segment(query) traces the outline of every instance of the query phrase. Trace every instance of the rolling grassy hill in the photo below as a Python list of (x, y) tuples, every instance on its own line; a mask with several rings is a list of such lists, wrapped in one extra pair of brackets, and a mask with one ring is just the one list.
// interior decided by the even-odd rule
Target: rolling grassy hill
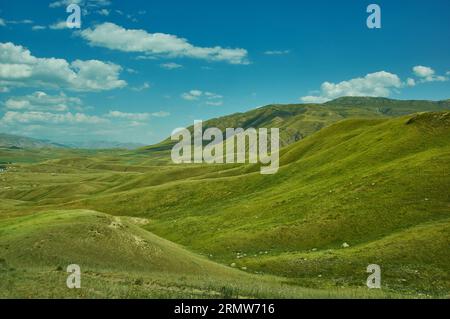
[[(101, 192), (93, 197), (68, 203), (68, 207), (89, 207), (113, 214), (127, 214), (149, 218), (151, 222), (143, 227), (163, 237), (182, 244), (198, 252), (210, 255), (219, 262), (234, 263), (252, 270), (289, 275), (298, 279), (320, 276), (333, 282), (337, 273), (342, 282), (357, 284), (349, 273), (364, 272), (363, 264), (377, 263), (371, 256), (379, 256), (379, 263), (391, 270), (391, 277), (407, 281), (388, 283), (397, 288), (429, 287), (441, 291), (448, 291), (449, 279), (447, 266), (450, 257), (445, 247), (449, 245), (448, 224), (450, 213), (448, 162), (450, 164), (450, 113), (427, 113), (390, 120), (348, 120), (331, 126), (306, 139), (283, 150), (280, 172), (268, 178), (259, 174), (255, 167), (240, 168), (208, 173), (174, 182), (170, 181), (148, 186), (144, 180), (127, 190)], [(270, 262), (289, 253), (308, 254), (308, 261), (297, 260), (302, 265), (297, 272), (294, 267), (272, 267)], [(326, 274), (317, 260), (320, 256), (340, 260)], [(366, 249), (371, 252), (363, 258), (364, 254), (342, 253), (342, 243), (347, 243), (358, 251)], [(421, 272), (423, 267), (427, 269), (425, 277), (405, 278), (410, 270)], [(408, 240), (415, 234), (414, 229), (419, 229), (424, 236), (419, 240)], [(392, 246), (391, 257), (385, 257), (384, 246)], [(394, 267), (394, 260), (405, 267)]]
[[(442, 111), (450, 109), (450, 100), (438, 101), (414, 100), (410, 101), (371, 97), (342, 97), (323, 104), (307, 104), (269, 105), (244, 113), (238, 113), (206, 121), (202, 124), (204, 130), (210, 127), (217, 127), (224, 132), (226, 128), (270, 128), (275, 127), (280, 128), (280, 142), (282, 146), (289, 145), (306, 137), (333, 123), (350, 118), (382, 118), (406, 115), (417, 112), (432, 111)], [(174, 144), (169, 138), (158, 144), (142, 148), (141, 152), (148, 152), (157, 153), (170, 150)], [(191, 125), (188, 130), (194, 131)]]
[[(294, 286), (287, 280), (271, 276), (258, 276), (245, 273), (213, 262), (205, 258), (194, 254), (177, 245), (143, 230), (140, 226), (148, 222), (144, 219), (112, 216), (93, 211), (83, 210), (58, 211), (44, 212), (23, 217), (0, 221), (0, 297), (35, 297), (104, 298), (108, 297), (135, 298), (222, 298), (241, 297), (318, 298), (345, 296), (349, 298), (354, 296), (375, 297), (398, 297), (398, 295), (381, 292), (368, 292), (361, 289), (332, 290), (328, 291), (309, 289)], [(65, 267), (73, 263), (79, 264), (82, 271), (82, 289), (68, 290), (65, 284), (66, 276)]]
[[(291, 297), (325, 296), (362, 297), (372, 296), (393, 297), (392, 293), (404, 296), (448, 296), (450, 292), (449, 254), (450, 232), (450, 111), (421, 113), (391, 118), (385, 115), (331, 122), (324, 128), (282, 148), (279, 173), (272, 175), (260, 176), (258, 165), (180, 165), (164, 164), (164, 152), (147, 151), (114, 153), (82, 154), (31, 164), (16, 164), (8, 172), (0, 174), (0, 253), (5, 269), (0, 274), (9, 285), (6, 290), (23, 296), (28, 287), (42, 281), (42, 276), (51, 274), (52, 284), (66, 274), (55, 269), (75, 259), (86, 265), (91, 272), (89, 282), (92, 289), (79, 296), (126, 296), (126, 287), (133, 287), (131, 296), (208, 296), (215, 295)], [(383, 291), (384, 295), (366, 295), (364, 288), (367, 264), (381, 265)], [(361, 98), (340, 100), (336, 109), (357, 106)], [(395, 112), (409, 112), (425, 105), (418, 102), (398, 107)], [(366, 108), (389, 107), (389, 101), (377, 99)], [(175, 289), (174, 281), (184, 276), (188, 279)], [(63, 287), (49, 292), (67, 296)], [(441, 102), (431, 102), (429, 107), (444, 108)], [(38, 276), (27, 270), (39, 266)], [(255, 280), (261, 281), (261, 286), (254, 287)], [(154, 254), (160, 248), (164, 256)], [(122, 227), (112, 227), (117, 221)]]

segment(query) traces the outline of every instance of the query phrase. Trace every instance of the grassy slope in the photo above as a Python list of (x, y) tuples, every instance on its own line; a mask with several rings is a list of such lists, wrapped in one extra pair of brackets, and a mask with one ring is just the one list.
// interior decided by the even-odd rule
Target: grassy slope
[[(193, 180), (134, 190), (106, 198), (115, 204), (109, 211), (117, 214), (126, 207), (136, 215), (150, 217), (153, 221), (147, 228), (165, 237), (193, 248), (198, 251), (214, 254), (218, 260), (246, 265), (244, 257), (236, 261), (237, 251), (252, 257), (266, 251), (275, 256), (286, 251), (305, 252), (314, 248), (322, 249), (338, 249), (345, 242), (362, 247), (396, 233), (400, 234), (424, 223), (439, 221), (449, 217), (449, 205), (448, 190), (450, 186), (448, 167), (450, 161), (449, 114), (425, 114), (414, 117), (411, 121), (411, 116), (393, 120), (351, 120), (332, 126), (305, 140), (285, 150), (281, 161), (284, 165), (278, 174), (267, 178), (256, 173), (242, 176)], [(428, 237), (445, 255), (433, 259), (429, 264), (436, 267), (435, 276), (443, 275), (443, 258), (450, 261), (445, 249), (449, 241), (432, 227)], [(408, 247), (397, 246), (399, 250), (406, 249), (410, 264), (423, 257), (414, 253), (417, 248), (413, 240)], [(88, 206), (98, 201), (104, 209), (105, 205), (100, 197), (87, 202)], [(293, 276), (309, 276), (317, 273), (291, 272)], [(280, 268), (267, 267), (273, 273), (287, 273)], [(353, 272), (360, 263), (355, 263), (348, 254), (347, 263), (354, 263)], [(329, 273), (330, 277), (339, 272), (340, 265), (336, 265), (336, 269)], [(409, 281), (410, 286), (418, 283)], [(449, 284), (446, 276), (443, 282)], [(259, 270), (266, 268), (254, 267)]]
[[(203, 128), (216, 127), (223, 131), (227, 128), (268, 128), (275, 127), (280, 128), (280, 140), (282, 146), (286, 146), (306, 137), (333, 123), (349, 118), (384, 118), (405, 115), (417, 112), (428, 111), (441, 111), (450, 109), (450, 101), (406, 101), (383, 98), (361, 97), (344, 97), (322, 104), (301, 104), (279, 105), (269, 105), (243, 113), (237, 113), (203, 122)], [(165, 154), (175, 144), (168, 138), (161, 143), (140, 149), (142, 153)], [(191, 133), (194, 128), (190, 127)]]
[[(381, 292), (370, 292), (352, 289), (324, 291), (296, 287), (284, 280), (274, 277), (253, 275), (220, 265), (187, 251), (179, 246), (146, 231), (139, 227), (147, 222), (146, 220), (126, 217), (116, 217), (93, 211), (81, 210), (59, 211), (44, 212), (27, 216), (0, 220), (0, 297), (88, 297), (93, 298), (116, 297), (150, 298), (223, 297), (326, 297), (341, 296), (386, 297), (391, 295)], [(82, 273), (82, 290), (68, 290), (65, 284), (68, 275), (65, 271), (65, 267), (73, 263), (80, 265)]]
[[(449, 290), (448, 256), (449, 190), (450, 135), (449, 113), (426, 113), (389, 120), (348, 120), (331, 126), (283, 150), (280, 173), (270, 176), (261, 176), (255, 166), (153, 166), (136, 156), (116, 158), (81, 158), (55, 161), (45, 164), (20, 166), (16, 172), (3, 175), (10, 188), (0, 194), (2, 215), (14, 216), (51, 208), (90, 208), (117, 215), (126, 215), (150, 218), (144, 228), (226, 264), (234, 263), (251, 271), (287, 276), (298, 283), (315, 287), (362, 285), (367, 264), (378, 263), (382, 266), (386, 286), (402, 291), (419, 291), (445, 295)], [(349, 243), (351, 248), (341, 249), (343, 242)], [(130, 162), (134, 163), (130, 172), (126, 172)], [(57, 175), (48, 178), (50, 171)], [(38, 188), (30, 181), (38, 181)]]

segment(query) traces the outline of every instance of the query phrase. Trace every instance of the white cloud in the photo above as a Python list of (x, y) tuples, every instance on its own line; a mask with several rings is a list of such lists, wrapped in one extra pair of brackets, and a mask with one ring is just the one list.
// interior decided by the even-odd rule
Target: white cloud
[(141, 86), (135, 87), (132, 88), (133, 91), (135, 91), (139, 92), (150, 88), (151, 86), (148, 82), (144, 82)]
[(269, 51), (265, 51), (264, 54), (267, 55), (285, 55), (290, 53), (290, 50), (271, 50)]
[(104, 23), (91, 28), (85, 29), (80, 33), (83, 38), (88, 41), (90, 45), (128, 52), (134, 52), (143, 53), (150, 56), (179, 57), (202, 59), (210, 61), (221, 61), (233, 64), (248, 64), (247, 54), (247, 50), (238, 48), (236, 49), (223, 48), (219, 46), (211, 47), (198, 47), (193, 45), (183, 38), (180, 38), (175, 35), (160, 33), (150, 33), (141, 29), (126, 29), (113, 23)]
[(33, 22), (34, 21), (29, 19), (17, 20), (9, 20), (7, 21), (2, 18), (0, 18), (0, 26), (6, 26), (8, 24), (16, 24), (14, 25), (23, 24), (32, 24)]
[(137, 60), (157, 60), (157, 57), (153, 56), (140, 55), (134, 58)]
[(191, 101), (202, 99), (205, 101), (205, 104), (215, 106), (219, 106), (223, 104), (223, 96), (215, 93), (209, 92), (208, 91), (204, 92), (200, 90), (191, 90), (191, 91), (183, 93), (181, 97), (186, 100)]
[(161, 67), (165, 69), (171, 70), (176, 69), (184, 67), (183, 66), (179, 64), (171, 62), (167, 63), (160, 64)]
[(66, 7), (71, 4), (77, 4), (81, 6), (90, 7), (98, 7), (109, 6), (112, 2), (108, 0), (61, 0), (59, 1), (55, 1), (50, 3), (49, 6), (51, 8)]
[(53, 30), (57, 30), (68, 29), (67, 24), (67, 22), (65, 21), (59, 21), (49, 26), (49, 28)]
[(131, 14), (127, 14), (126, 17), (128, 19), (132, 21), (133, 22), (138, 22), (138, 20), (135, 16)]
[(170, 116), (170, 113), (168, 112), (162, 111), (157, 112), (151, 113), (151, 116), (156, 117), (163, 118), (161, 117), (166, 117)]
[(407, 78), (406, 83), (406, 85), (410, 87), (414, 87), (416, 84), (416, 83), (415, 79), (409, 78)]
[(149, 119), (150, 115), (149, 113), (127, 113), (119, 111), (110, 111), (107, 115), (108, 117), (124, 119), (136, 121), (144, 121)]
[(57, 124), (62, 124), (66, 123), (75, 124), (79, 123), (90, 124), (95, 124), (104, 123), (108, 121), (100, 117), (96, 116), (87, 115), (83, 113), (73, 113), (69, 112), (65, 113), (55, 113), (35, 111), (20, 112), (12, 111), (7, 111), (4, 115), (0, 122), (5, 125), (18, 123), (23, 124), (34, 123)]
[(209, 92), (204, 92), (204, 94), (207, 98), (208, 99), (222, 99), (223, 97), (224, 96), (215, 93)]
[(147, 120), (151, 117), (160, 117), (158, 118), (170, 116), (169, 112), (162, 111), (151, 113), (131, 113), (123, 112), (115, 110), (116, 111), (109, 111), (109, 113), (105, 115), (107, 116), (105, 117), (113, 118), (130, 120), (134, 122), (146, 121)]
[[(147, 136), (150, 132), (149, 119), (165, 117), (170, 115), (170, 113), (163, 111), (151, 113), (131, 113), (114, 110), (101, 115), (90, 115), (83, 112), (67, 112), (30, 110), (23, 108), (17, 110), (7, 110), (5, 114), (0, 118), (0, 130), (11, 132), (12, 134), (38, 136), (60, 141), (70, 137), (75, 140), (97, 138), (100, 136), (104, 136), (110, 139), (126, 140), (144, 140), (143, 136)], [(21, 105), (19, 101), (13, 106), (18, 107), (27, 106), (29, 105)], [(40, 95), (45, 96), (40, 92), (35, 92), (36, 96)]]
[(435, 70), (429, 67), (418, 65), (420, 66), (417, 66), (413, 67), (413, 71), (416, 76), (420, 78), (420, 82), (424, 83), (425, 82), (447, 81), (449, 79), (444, 76), (440, 76), (435, 74)]
[(131, 74), (135, 74), (140, 73), (134, 69), (130, 68), (126, 68), (126, 71)]
[(414, 67), (413, 68), (413, 72), (414, 72), (416, 76), (421, 77), (426, 77), (433, 76), (435, 72), (434, 71), (434, 70), (428, 67), (422, 66), (416, 66)]
[(9, 43), (0, 43), (0, 86), (7, 87), (34, 87), (57, 88), (64, 88), (76, 91), (100, 91), (121, 88), (128, 84), (124, 81), (119, 79), (119, 74), (123, 68), (115, 64), (94, 60), (81, 61), (83, 60), (76, 60), (70, 63), (64, 59), (50, 58), (38, 58), (32, 55), (30, 51), (19, 45), (8, 42)]
[(181, 97), (186, 100), (196, 100), (201, 96), (203, 95), (203, 92), (199, 90), (192, 90), (188, 92), (182, 94)]
[(306, 103), (322, 103), (343, 96), (365, 96), (386, 97), (390, 95), (393, 90), (401, 88), (403, 84), (399, 77), (395, 74), (383, 71), (368, 74), (364, 77), (357, 78), (338, 83), (324, 82), (321, 86), (320, 95), (312, 96), (313, 95), (301, 97), (301, 100)]
[(208, 105), (215, 106), (219, 106), (223, 105), (223, 101), (216, 101), (218, 102), (211, 101), (207, 101), (206, 104)]
[(301, 98), (302, 102), (307, 103), (324, 103), (330, 100), (330, 98), (318, 96), (313, 96), (309, 95), (311, 96), (305, 96)]
[(50, 3), (49, 6), (51, 8), (63, 7), (67, 7), (69, 5), (73, 3), (74, 4), (78, 4), (78, 5), (83, 1), (81, 0), (63, 0), (59, 1), (55, 1)]
[(46, 29), (46, 26), (36, 25), (32, 27), (33, 32), (34, 31), (37, 31)]
[(97, 11), (97, 13), (103, 16), (109, 16), (110, 12), (110, 10), (104, 8), (102, 9)]
[(14, 110), (41, 111), (51, 111), (62, 112), (67, 111), (71, 108), (78, 108), (82, 106), (82, 102), (79, 98), (69, 97), (62, 93), (59, 95), (49, 95), (44, 92), (38, 91), (34, 93), (29, 95), (17, 97), (12, 97), (7, 100), (4, 104), (7, 110)]
[(29, 19), (26, 19), (22, 20), (12, 20), (6, 21), (6, 24), (32, 24), (33, 22), (34, 21)]

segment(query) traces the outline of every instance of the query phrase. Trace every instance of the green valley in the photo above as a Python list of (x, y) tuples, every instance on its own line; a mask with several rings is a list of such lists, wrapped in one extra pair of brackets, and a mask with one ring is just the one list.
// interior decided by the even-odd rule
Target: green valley
[[(260, 175), (259, 164), (216, 164), (174, 165), (170, 159), (171, 140), (135, 150), (82, 150), (66, 148), (22, 148), (0, 147), (0, 159), (8, 168), (0, 176), (0, 297), (155, 298), (393, 298), (449, 297), (450, 292), (450, 192), (450, 101), (400, 101), (378, 98), (358, 98), (346, 97), (322, 104), (275, 105), (204, 122), (204, 127), (255, 127), (280, 127), (281, 145), (279, 172), (273, 175)], [(71, 291), (65, 285), (65, 267), (72, 263), (80, 264), (83, 272), (82, 289)], [(369, 289), (365, 286), (368, 264), (379, 264), (382, 271), (382, 289)]]

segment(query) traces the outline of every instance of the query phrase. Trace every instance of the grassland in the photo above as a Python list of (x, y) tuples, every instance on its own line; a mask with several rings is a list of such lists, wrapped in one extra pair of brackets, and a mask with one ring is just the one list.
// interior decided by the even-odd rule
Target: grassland
[[(88, 210), (61, 210), (44, 212), (23, 217), (4, 220), (0, 223), (1, 235), (1, 253), (3, 257), (0, 261), (0, 297), (31, 297), (104, 298), (109, 297), (124, 298), (233, 298), (276, 297), (280, 298), (297, 297), (335, 297), (340, 296), (351, 298), (360, 294), (366, 297), (397, 297), (394, 293), (376, 292), (368, 292), (361, 289), (332, 290), (328, 291), (298, 287), (288, 280), (271, 276), (256, 276), (221, 265), (192, 253), (173, 243), (152, 234), (140, 228), (148, 221), (142, 219), (112, 216)], [(75, 262), (82, 265), (82, 290), (68, 290), (65, 285), (67, 274), (64, 267)]]
[[(51, 158), (50, 150), (41, 150), (34, 161), (9, 149), (8, 158), (16, 159), (7, 172), (0, 174), (0, 257), (1, 296), (37, 297), (273, 297), (277, 298), (340, 297), (448, 297), (450, 293), (450, 238), (450, 112), (429, 112), (391, 118), (386, 115), (357, 119), (330, 121), (319, 130), (296, 142), (290, 141), (281, 153), (279, 173), (268, 176), (259, 175), (259, 165), (174, 165), (167, 162), (165, 145), (133, 151), (88, 151), (58, 150), (58, 156)], [(66, 288), (64, 266), (77, 262), (87, 273), (81, 291), (70, 291)], [(382, 291), (369, 291), (365, 287), (366, 267), (374, 262), (382, 268)], [(339, 102), (337, 107), (358, 102), (351, 99)], [(384, 105), (383, 114), (394, 112)]]

